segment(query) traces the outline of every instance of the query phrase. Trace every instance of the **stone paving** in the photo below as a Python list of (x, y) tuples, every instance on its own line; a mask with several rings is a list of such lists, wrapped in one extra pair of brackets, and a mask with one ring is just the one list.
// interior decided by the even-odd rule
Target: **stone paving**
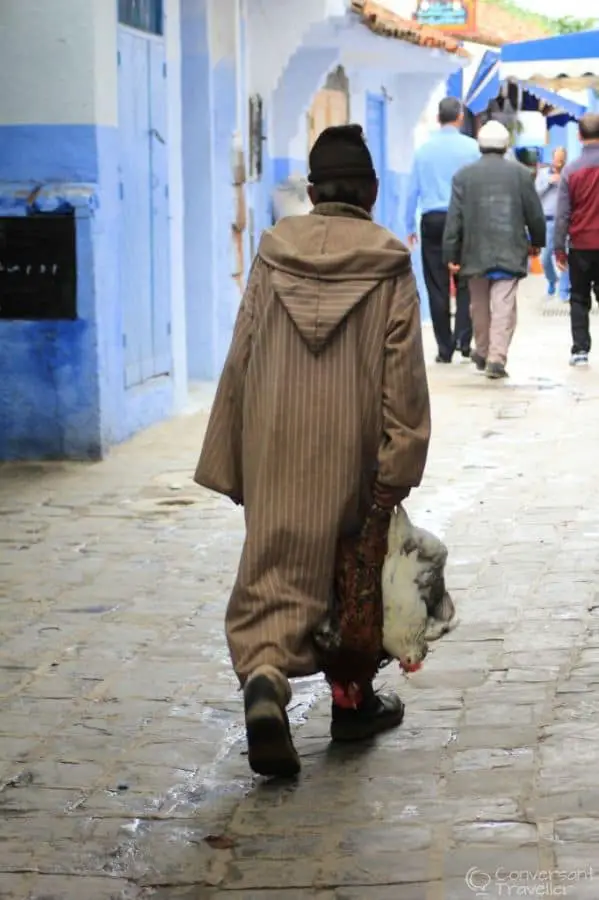
[(206, 410), (196, 411), (140, 435), (101, 464), (0, 466), (0, 897), (4, 900), (277, 900), (467, 900), (471, 898), (566, 896), (575, 900), (599, 897), (599, 554), (599, 476), (599, 378), (595, 372), (568, 369), (568, 325), (561, 317), (544, 318), (529, 287), (507, 384), (490, 384), (463, 365), (431, 369), (435, 430), (427, 481), (408, 503), (414, 520), (443, 534), (451, 547), (449, 585), (459, 604), (461, 627), (432, 651), (421, 674), (402, 680), (395, 665), (383, 671), (382, 682), (399, 688), (409, 707), (403, 727), (367, 747), (333, 751), (328, 742), (328, 700), (320, 678), (298, 683), (291, 709), (304, 769), (297, 785), (264, 784), (247, 773), (239, 692), (229, 669), (222, 631), (223, 610), (244, 532), (240, 511), (193, 486), (190, 479), (201, 440)]

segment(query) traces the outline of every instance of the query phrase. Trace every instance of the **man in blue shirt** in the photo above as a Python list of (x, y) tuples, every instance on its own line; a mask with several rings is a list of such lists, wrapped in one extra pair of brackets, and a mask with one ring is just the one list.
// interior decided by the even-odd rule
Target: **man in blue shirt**
[(548, 286), (548, 296), (556, 295), (557, 284), (559, 280), (559, 296), (562, 301), (570, 301), (570, 283), (569, 274), (567, 269), (558, 275), (554, 263), (554, 244), (555, 220), (559, 187), (563, 170), (567, 162), (567, 152), (565, 148), (557, 147), (553, 154), (551, 166), (540, 168), (536, 178), (536, 188), (543, 207), (547, 225), (547, 237), (546, 244), (542, 257), (542, 263)]
[(413, 249), (417, 245), (416, 218), (418, 206), (421, 211), (421, 234), (423, 267), (433, 327), (438, 347), (437, 363), (450, 363), (457, 347), (464, 357), (469, 357), (472, 332), (469, 291), (466, 281), (458, 280), (455, 334), (452, 334), (450, 310), (450, 276), (447, 266), (443, 263), (442, 248), (444, 228), (450, 201), (453, 177), (460, 169), (477, 161), (481, 157), (477, 141), (459, 132), (464, 118), (462, 103), (457, 98), (445, 98), (439, 105), (438, 120), (441, 127), (415, 154), (406, 212), (409, 247)]

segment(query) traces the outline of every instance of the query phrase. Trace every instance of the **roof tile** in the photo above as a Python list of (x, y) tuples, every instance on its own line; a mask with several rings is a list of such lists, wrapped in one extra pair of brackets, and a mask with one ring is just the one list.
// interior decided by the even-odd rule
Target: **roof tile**
[(459, 40), (448, 34), (399, 16), (370, 0), (352, 0), (351, 5), (352, 11), (360, 16), (364, 25), (376, 34), (401, 40), (423, 47), (433, 48), (467, 58), (469, 54), (462, 48)]

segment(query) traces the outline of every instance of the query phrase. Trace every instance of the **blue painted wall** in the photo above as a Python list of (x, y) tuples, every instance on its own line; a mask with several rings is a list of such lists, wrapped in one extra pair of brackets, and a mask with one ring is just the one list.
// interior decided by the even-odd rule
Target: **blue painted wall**
[[(77, 293), (78, 321), (0, 321), (0, 459), (25, 459), (66, 457), (97, 458), (102, 452), (103, 432), (99, 409), (99, 339), (95, 315), (96, 301), (112, 302), (106, 293), (96, 297), (92, 246), (100, 215), (99, 208), (77, 215), (77, 258), (82, 262)], [(8, 183), (25, 182), (32, 186), (50, 181), (71, 182), (98, 182), (100, 170), (100, 145), (114, 144), (113, 129), (98, 129), (92, 126), (25, 126), (0, 127), (0, 190), (4, 196), (2, 215), (23, 215), (26, 211)], [(101, 194), (97, 190), (95, 204), (101, 208)]]
[(0, 125), (0, 182), (95, 182), (99, 172), (98, 129), (89, 125)]
[[(0, 127), (0, 192), (4, 198), (2, 215), (24, 215), (22, 201), (10, 202), (12, 183), (23, 182), (31, 186), (59, 182), (55, 191), (72, 192), (83, 182), (93, 185), (94, 202), (91, 209), (77, 210), (77, 321), (0, 321), (0, 459), (101, 458), (111, 446), (170, 413), (173, 401), (172, 378), (158, 378), (125, 391), (123, 343), (123, 305), (119, 277), (122, 260), (120, 251), (119, 134), (116, 128), (79, 125), (28, 125)], [(169, 304), (168, 292), (163, 303)]]

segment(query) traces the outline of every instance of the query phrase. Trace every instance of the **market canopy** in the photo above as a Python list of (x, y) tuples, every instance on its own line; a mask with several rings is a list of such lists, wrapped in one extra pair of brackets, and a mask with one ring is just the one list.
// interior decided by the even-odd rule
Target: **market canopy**
[[(551, 90), (532, 79), (526, 79), (506, 73), (503, 62), (504, 51), (521, 45), (513, 45), (504, 47), (500, 53), (490, 50), (486, 51), (481, 59), (479, 66), (464, 100), (466, 106), (475, 116), (486, 110), (490, 102), (500, 94), (502, 84), (505, 80), (518, 81), (522, 89), (555, 109), (553, 115), (558, 116), (563, 115), (578, 120), (587, 111), (587, 107)], [(545, 41), (527, 42), (527, 44), (540, 43), (545, 43)]]
[(488, 50), (484, 54), (464, 101), (466, 105), (475, 116), (486, 110), (490, 102), (500, 93), (501, 83), (499, 72), (499, 65), (500, 57), (498, 52)]
[(511, 78), (523, 82), (531, 82), (551, 90), (558, 90), (564, 88), (578, 91), (599, 86), (599, 30), (594, 30), (551, 37), (539, 40), (515, 43), (502, 47), (500, 55), (500, 75), (502, 79)]

